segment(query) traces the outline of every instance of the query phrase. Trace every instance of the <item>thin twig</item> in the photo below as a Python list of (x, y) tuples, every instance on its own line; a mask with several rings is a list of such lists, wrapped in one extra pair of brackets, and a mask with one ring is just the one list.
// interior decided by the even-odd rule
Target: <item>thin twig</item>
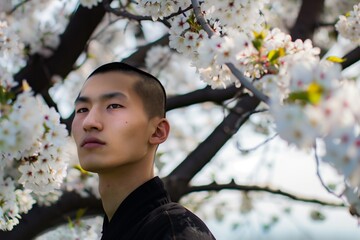
[[(104, 0), (103, 3), (103, 5), (106, 11), (114, 14), (117, 16), (122, 16), (122, 17), (137, 21), (139, 22), (144, 20), (153, 21), (152, 17), (150, 16), (148, 16), (136, 15), (129, 12), (121, 9), (119, 8), (115, 9), (110, 6), (110, 2), (112, 2), (108, 0)], [(163, 20), (158, 20), (156, 21), (161, 22), (165, 25), (170, 28), (171, 26), (169, 22), (165, 19)]]
[(266, 139), (262, 142), (253, 147), (246, 149), (241, 148), (241, 146), (238, 140), (236, 143), (236, 146), (239, 151), (242, 152), (247, 153), (245, 152), (250, 152), (256, 150), (272, 140), (276, 137), (278, 136), (278, 134), (274, 134), (274, 135)]
[(91, 36), (91, 37), (88, 42), (89, 42), (97, 38), (103, 34), (107, 29), (109, 27), (113, 24), (120, 20), (122, 20), (121, 18), (117, 18), (113, 20), (110, 20), (108, 23), (108, 24), (101, 29), (93, 36)]
[(265, 103), (268, 103), (269, 101), (269, 97), (264, 94), (255, 87), (248, 78), (244, 76), (242, 72), (241, 72), (235, 67), (233, 63), (226, 63), (226, 64), (233, 74), (240, 82), (243, 86), (252, 92), (257, 98)]
[(319, 157), (317, 153), (317, 145), (315, 141), (314, 148), (314, 152), (316, 163), (316, 172), (318, 177), (321, 184), (327, 191), (328, 192), (333, 195), (337, 197), (337, 198), (341, 198), (341, 195), (340, 195), (336, 193), (331, 189), (327, 186), (322, 178), (320, 171), (320, 161)]
[(190, 6), (184, 9), (179, 9), (179, 11), (175, 13), (171, 14), (168, 16), (164, 17), (164, 19), (171, 19), (173, 17), (177, 16), (186, 12), (190, 10), (191, 8), (192, 10), (192, 5), (190, 5)]
[(123, 17), (138, 21), (147, 20), (152, 20), (151, 16), (146, 16), (136, 15), (124, 10), (122, 10), (119, 8), (116, 9), (111, 7), (110, 3), (112, 2), (109, 0), (104, 0), (103, 3), (103, 5), (106, 11), (114, 14), (117, 16), (123, 16)]
[(10, 14), (14, 13), (17, 9), (26, 3), (30, 1), (31, 0), (25, 0), (21, 2), (20, 2), (13, 7), (10, 11), (9, 14)]
[(319, 27), (330, 27), (334, 28), (334, 24), (335, 25), (337, 21), (333, 22), (319, 22), (316, 24), (318, 28)]

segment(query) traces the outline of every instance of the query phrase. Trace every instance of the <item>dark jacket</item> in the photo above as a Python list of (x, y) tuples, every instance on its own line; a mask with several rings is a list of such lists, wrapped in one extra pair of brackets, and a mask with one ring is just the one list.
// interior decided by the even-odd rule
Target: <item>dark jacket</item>
[(169, 197), (160, 178), (155, 177), (142, 185), (135, 190), (124, 200), (116, 211), (110, 222), (105, 215), (103, 226), (103, 232), (102, 240), (211, 240), (215, 239), (213, 235), (202, 221), (190, 211), (179, 204), (172, 202)]

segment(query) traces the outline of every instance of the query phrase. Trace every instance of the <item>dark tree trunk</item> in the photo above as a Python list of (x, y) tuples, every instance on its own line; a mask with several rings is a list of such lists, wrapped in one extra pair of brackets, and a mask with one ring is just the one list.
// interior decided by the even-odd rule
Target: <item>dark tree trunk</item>
[(97, 5), (99, 6), (89, 9), (80, 6), (71, 18), (69, 23), (64, 33), (60, 37), (60, 44), (51, 57), (45, 58), (37, 54), (30, 56), (27, 65), (17, 73), (14, 77), (16, 81), (20, 82), (24, 79), (26, 79), (35, 93), (39, 93), (41, 94), (47, 92), (51, 84), (51, 78), (55, 75), (65, 78), (73, 69), (75, 62), (83, 51), (91, 35), (100, 22), (103, 18), (106, 12), (101, 4)]
[(74, 219), (77, 210), (82, 209), (87, 209), (86, 215), (96, 215), (103, 214), (103, 209), (100, 201), (94, 197), (83, 198), (79, 195), (73, 192), (65, 192), (64, 194), (58, 202), (48, 207), (44, 207), (34, 206), (28, 214), (23, 215), (19, 225), (16, 225), (12, 231), (4, 232), (0, 232), (0, 240), (23, 240), (32, 239), (41, 233), (45, 231), (60, 225), (68, 222), (68, 217)]
[(304, 40), (307, 39), (312, 39), (313, 35), (314, 32), (318, 25), (318, 19), (324, 7), (324, 0), (303, 0), (302, 3), (301, 8), (294, 26), (292, 28), (290, 32), (291, 35), (293, 40), (300, 39)]

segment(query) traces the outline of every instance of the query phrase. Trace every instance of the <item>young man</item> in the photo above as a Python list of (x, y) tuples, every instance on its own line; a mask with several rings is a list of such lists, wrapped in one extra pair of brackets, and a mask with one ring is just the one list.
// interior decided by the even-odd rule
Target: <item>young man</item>
[(76, 143), (81, 166), (86, 170), (98, 173), (99, 177), (99, 190), (105, 212), (102, 239), (113, 240), (152, 240), (175, 239), (204, 240), (215, 239), (204, 223), (196, 216), (187, 209), (176, 203), (171, 202), (160, 178), (154, 176), (153, 166), (155, 153), (158, 145), (167, 139), (170, 127), (165, 115), (165, 106), (166, 96), (164, 88), (154, 76), (124, 63), (114, 62), (101, 66), (91, 73), (81, 90), (75, 104), (76, 112), (72, 126), (72, 132)]

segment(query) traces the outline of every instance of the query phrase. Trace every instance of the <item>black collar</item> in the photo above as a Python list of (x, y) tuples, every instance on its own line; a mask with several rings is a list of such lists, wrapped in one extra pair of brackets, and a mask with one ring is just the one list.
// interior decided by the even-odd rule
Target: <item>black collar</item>
[(159, 177), (154, 177), (154, 178), (146, 182), (133, 191), (127, 198), (123, 201), (115, 212), (110, 222), (105, 214), (103, 228), (103, 236), (110, 234), (111, 236), (113, 231), (126, 233), (131, 227), (136, 225), (142, 218), (148, 214), (157, 207), (161, 206), (170, 202), (170, 199), (164, 187), (163, 183)]

